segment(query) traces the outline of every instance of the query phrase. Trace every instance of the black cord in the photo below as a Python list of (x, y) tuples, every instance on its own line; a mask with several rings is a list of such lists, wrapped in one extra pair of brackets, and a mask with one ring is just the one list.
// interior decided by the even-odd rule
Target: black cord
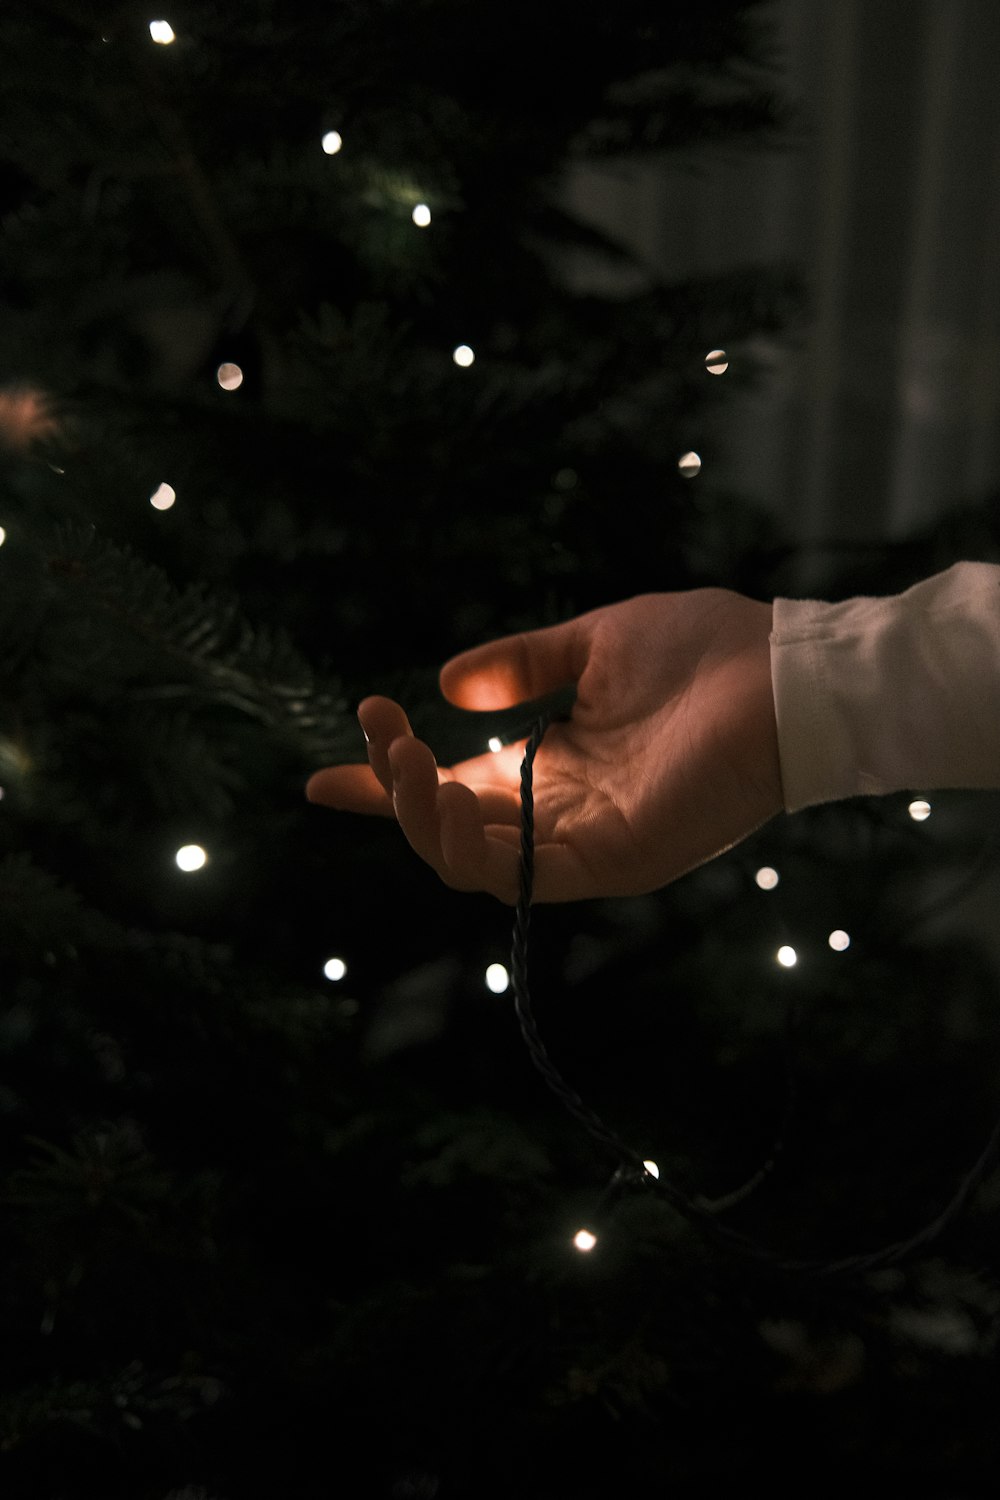
[(533, 1064), (568, 1111), (618, 1164), (602, 1200), (602, 1206), (630, 1187), (655, 1192), (676, 1211), (732, 1251), (782, 1270), (821, 1276), (868, 1271), (893, 1264), (913, 1250), (933, 1240), (958, 1215), (992, 1163), (1000, 1141), (1000, 1119), (981, 1154), (942, 1213), (912, 1236), (869, 1253), (848, 1256), (836, 1261), (798, 1260), (781, 1257), (719, 1222), (716, 1214), (744, 1199), (772, 1169), (773, 1157), (740, 1189), (715, 1202), (700, 1197), (695, 1200), (662, 1177), (652, 1176), (641, 1158), (571, 1089), (553, 1064), (540, 1037), (531, 1006), (528, 985), (528, 940), (534, 877), (534, 826), (533, 763), (540, 744), (550, 724), (569, 718), (567, 713), (547, 712), (538, 719), (527, 742), (521, 769), (522, 820), (519, 899), (515, 916), (511, 954), (511, 971), (516, 1015)]

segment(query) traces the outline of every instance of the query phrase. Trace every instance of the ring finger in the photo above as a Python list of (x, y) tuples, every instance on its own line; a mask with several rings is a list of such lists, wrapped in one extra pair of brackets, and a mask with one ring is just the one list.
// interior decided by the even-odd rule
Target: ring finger
[(393, 741), (388, 751), (387, 759), (392, 781), (392, 796), (397, 819), (404, 834), (414, 851), (452, 888), (466, 890), (475, 888), (457, 879), (448, 866), (442, 850), (440, 820), (437, 798), (439, 779), (437, 764), (429, 746), (410, 735), (404, 735)]

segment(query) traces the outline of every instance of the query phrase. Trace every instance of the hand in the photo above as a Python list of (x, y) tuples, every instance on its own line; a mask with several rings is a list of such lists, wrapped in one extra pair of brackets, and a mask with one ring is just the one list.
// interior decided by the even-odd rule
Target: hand
[[(737, 843), (784, 808), (770, 672), (771, 607), (724, 589), (701, 589), (687, 592), (648, 594), (595, 610), (558, 625), (501, 639), (455, 656), (440, 671), (443, 696), (459, 707), (481, 711), (511, 707), (576, 683), (572, 720), (550, 725), (534, 760), (535, 902), (545, 903), (646, 893), (659, 888)], [(368, 697), (357, 710), (368, 744), (369, 765), (340, 765), (316, 772), (305, 789), (310, 800), (338, 809), (396, 817), (412, 848), (455, 890), (489, 892), (511, 906), (518, 900), (521, 820), (520, 769), (526, 741), (440, 769), (429, 746), (414, 737), (402, 707), (386, 697)]]

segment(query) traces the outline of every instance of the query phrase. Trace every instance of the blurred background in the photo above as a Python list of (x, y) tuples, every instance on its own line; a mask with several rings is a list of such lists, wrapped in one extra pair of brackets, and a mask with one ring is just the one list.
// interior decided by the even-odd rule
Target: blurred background
[[(998, 486), (997, 368), (1000, 307), (996, 178), (1000, 141), (991, 70), (1000, 45), (1000, 19), (995, 6), (975, 0), (877, 0), (786, 0), (765, 8), (786, 91), (799, 108), (797, 150), (734, 152), (723, 141), (698, 152), (697, 164), (667, 152), (649, 161), (575, 164), (563, 188), (563, 201), (589, 223), (625, 238), (638, 263), (618, 278), (622, 293), (660, 278), (719, 275), (753, 263), (798, 266), (808, 290), (808, 315), (793, 349), (763, 333), (749, 340), (765, 376), (759, 389), (729, 404), (716, 473), (779, 518), (784, 530), (803, 544), (903, 540), (963, 502), (974, 504)], [(611, 291), (614, 283), (578, 251), (574, 258), (574, 285)], [(798, 562), (803, 586), (812, 581), (805, 557)]]
[(365, 757), (355, 706), (372, 691), (395, 695), (445, 763), (527, 735), (532, 713), (465, 714), (442, 703), (436, 675), (456, 651), (642, 592), (724, 585), (763, 599), (891, 594), (960, 560), (1000, 562), (997, 7), (988, 0), (709, 0), (697, 5), (348, 0), (333, 7), (199, 0), (167, 7), (11, 0), (0, 12), (5, 101), (0, 131), (0, 1473), (4, 1497), (238, 1500), (242, 1497), (603, 1497), (619, 1488), (704, 1494), (755, 1481), (777, 1493), (897, 1480), (939, 1497), (981, 1495), (996, 1467), (1000, 1073), (997, 796), (927, 791), (808, 809), (650, 897), (538, 909), (532, 922), (531, 989), (542, 1038), (573, 1088), (642, 1156), (754, 1248), (727, 1243), (650, 1190), (605, 1197), (614, 1167), (534, 1070), (514, 1016), (509, 977), (512, 912), (488, 896), (453, 893), (414, 857), (395, 824), (309, 806), (303, 786), (318, 766)]

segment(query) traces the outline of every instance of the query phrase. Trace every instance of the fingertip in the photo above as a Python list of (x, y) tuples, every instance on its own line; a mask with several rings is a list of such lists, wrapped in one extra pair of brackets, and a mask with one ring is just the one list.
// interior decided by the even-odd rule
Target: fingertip
[(370, 695), (359, 702), (356, 712), (357, 719), (364, 735), (366, 743), (379, 732), (380, 727), (387, 723), (395, 723), (403, 712), (394, 701), (381, 695)]
[(306, 799), (311, 803), (318, 803), (321, 799), (319, 793), (323, 771), (311, 774), (304, 788)]
[(305, 796), (310, 803), (336, 809), (343, 808), (343, 768), (328, 767), (311, 774), (305, 786)]
[(582, 616), (563, 623), (507, 636), (462, 653), (444, 664), (439, 675), (440, 689), (447, 700), (462, 708), (483, 711), (494, 711), (534, 699), (578, 681), (586, 665), (593, 631), (593, 616)]
[(479, 707), (480, 693), (476, 691), (475, 679), (464, 665), (462, 656), (451, 660), (443, 666), (439, 674), (439, 687), (443, 697), (456, 707), (468, 709)]
[(305, 792), (308, 801), (341, 812), (352, 812), (385, 816), (393, 816), (391, 800), (367, 764), (345, 764), (325, 768), (313, 774), (306, 783)]
[(519, 691), (513, 675), (503, 662), (495, 658), (490, 659), (488, 647), (465, 653), (445, 663), (439, 675), (440, 690), (447, 701), (460, 708), (475, 711), (493, 711), (509, 707), (519, 701)]

